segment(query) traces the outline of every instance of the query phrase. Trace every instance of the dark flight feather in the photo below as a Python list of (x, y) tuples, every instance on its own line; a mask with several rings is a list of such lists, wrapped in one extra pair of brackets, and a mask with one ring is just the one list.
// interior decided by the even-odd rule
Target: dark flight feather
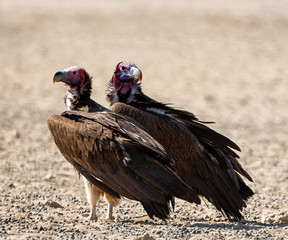
[(117, 114), (110, 112), (89, 113), (81, 111), (66, 111), (61, 116), (57, 115), (51, 115), (48, 119), (48, 126), (57, 146), (65, 158), (83, 175), (92, 183), (104, 191), (115, 197), (119, 197), (119, 194), (131, 199), (136, 200), (141, 202), (150, 217), (155, 216), (162, 219), (166, 219), (170, 212), (169, 202), (173, 204), (173, 196), (175, 196), (193, 202), (199, 203), (200, 201), (195, 192), (188, 187), (177, 175), (174, 171), (168, 155), (160, 144), (159, 144), (148, 134), (144, 131)]

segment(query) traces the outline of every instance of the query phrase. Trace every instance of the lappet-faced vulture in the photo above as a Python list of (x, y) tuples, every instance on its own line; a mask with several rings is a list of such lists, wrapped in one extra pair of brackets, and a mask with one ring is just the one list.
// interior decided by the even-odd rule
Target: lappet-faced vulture
[(226, 137), (209, 128), (206, 124), (198, 120), (193, 113), (186, 111), (174, 108), (153, 99), (143, 93), (141, 87), (142, 74), (140, 69), (135, 64), (128, 62), (119, 62), (116, 67), (111, 80), (108, 84), (106, 95), (111, 110), (123, 114), (132, 118), (144, 126), (157, 141), (162, 144), (175, 162), (175, 167), (179, 175), (187, 185), (196, 190), (199, 195), (204, 197), (210, 201), (217, 209), (230, 219), (241, 219), (242, 215), (241, 211), (246, 205), (245, 201), (253, 195), (253, 191), (246, 184), (240, 175), (245, 176), (249, 181), (253, 181), (251, 177), (243, 168), (237, 160), (239, 158), (235, 151), (240, 149), (236, 144)]

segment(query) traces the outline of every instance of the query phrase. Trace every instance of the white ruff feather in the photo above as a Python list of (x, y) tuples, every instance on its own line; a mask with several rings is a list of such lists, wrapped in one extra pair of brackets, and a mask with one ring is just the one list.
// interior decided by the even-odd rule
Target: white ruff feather
[(65, 103), (67, 108), (67, 110), (71, 110), (72, 103), (76, 101), (75, 100), (79, 99), (80, 96), (79, 95), (78, 90), (77, 92), (76, 88), (73, 88), (69, 90), (67, 94), (65, 99)]

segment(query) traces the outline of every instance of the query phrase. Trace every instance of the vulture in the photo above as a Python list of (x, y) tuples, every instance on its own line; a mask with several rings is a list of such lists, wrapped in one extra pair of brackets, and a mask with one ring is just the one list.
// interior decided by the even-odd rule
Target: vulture
[[(66, 83), (68, 87), (66, 95), (64, 99), (67, 110), (80, 110), (90, 112), (96, 112), (102, 109), (99, 105), (94, 103), (90, 98), (92, 86), (92, 79), (86, 71), (76, 66), (73, 66), (56, 73), (53, 78), (53, 83), (58, 82), (62, 82)], [(86, 192), (87, 199), (90, 206), (90, 213), (88, 218), (91, 220), (97, 220), (96, 210), (96, 206), (102, 195), (108, 204), (107, 209), (106, 219), (112, 220), (113, 207), (120, 203), (119, 202), (120, 198), (111, 196), (107, 193), (91, 183), (87, 178), (83, 177), (84, 184)], [(80, 81), (82, 86), (80, 88)], [(73, 81), (76, 81), (74, 84)], [(79, 84), (76, 83), (79, 81)]]
[(65, 100), (68, 110), (59, 115), (53, 115), (49, 116), (47, 123), (52, 136), (58, 148), (67, 161), (72, 164), (75, 168), (85, 179), (88, 200), (91, 207), (90, 217), (95, 217), (95, 207), (100, 195), (104, 194), (109, 205), (107, 216), (111, 218), (113, 205), (118, 202), (121, 196), (138, 201), (142, 204), (150, 218), (156, 217), (164, 220), (168, 218), (171, 209), (170, 204), (174, 209), (174, 196), (192, 202), (200, 202), (196, 192), (183, 182), (176, 172), (173, 166), (173, 161), (162, 146), (139, 124), (134, 120), (105, 108), (90, 98), (92, 85), (92, 79), (83, 68), (73, 66), (58, 72), (54, 74), (53, 82), (62, 82), (67, 84), (68, 90)]
[(106, 92), (106, 97), (110, 105), (110, 110), (130, 117), (134, 119), (146, 128), (153, 137), (166, 149), (170, 156), (175, 161), (174, 166), (178, 174), (186, 184), (196, 191), (198, 195), (205, 198), (210, 202), (225, 216), (230, 220), (234, 219), (239, 220), (243, 218), (241, 211), (246, 207), (246, 200), (254, 194), (250, 187), (246, 185), (241, 175), (253, 182), (252, 178), (243, 168), (237, 160), (239, 157), (235, 151), (241, 151), (239, 147), (231, 140), (208, 127), (207, 124), (212, 122), (203, 122), (197, 119), (193, 113), (175, 108), (163, 103), (157, 101), (144, 94), (141, 88), (142, 72), (136, 65), (130, 62), (122, 61), (116, 65), (112, 78), (108, 85)]

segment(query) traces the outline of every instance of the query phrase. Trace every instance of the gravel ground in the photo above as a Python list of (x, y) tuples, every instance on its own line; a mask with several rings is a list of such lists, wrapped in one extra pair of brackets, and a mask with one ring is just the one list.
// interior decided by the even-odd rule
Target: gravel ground
[[(287, 1), (258, 0), (232, 1), (225, 0), (209, 1), (156, 1), (148, 0), (144, 2), (128, 0), (124, 1), (70, 1), (2, 0), (0, 8), (1, 83), (0, 106), (0, 238), (5, 239), (203, 239), (288, 239), (288, 174), (287, 153), (288, 123), (287, 99), (288, 54), (287, 50), (288, 32)], [(254, 182), (249, 184), (256, 193), (247, 203), (247, 207), (243, 212), (245, 220), (237, 222), (228, 222), (205, 199), (201, 205), (189, 204), (177, 199), (175, 210), (167, 222), (149, 219), (139, 203), (125, 199), (114, 210), (115, 221), (105, 221), (106, 203), (101, 201), (98, 208), (99, 221), (88, 221), (89, 210), (82, 180), (58, 151), (50, 136), (46, 123), (48, 116), (53, 113), (61, 113), (65, 108), (63, 101), (65, 87), (60, 85), (52, 86), (52, 76), (57, 71), (74, 64), (84, 67), (94, 77), (93, 98), (106, 106), (104, 91), (115, 65), (120, 60), (134, 61), (143, 71), (143, 86), (146, 93), (160, 101), (173, 103), (194, 113), (203, 121), (217, 121), (213, 128), (234, 140), (242, 149), (240, 162), (252, 175)]]

